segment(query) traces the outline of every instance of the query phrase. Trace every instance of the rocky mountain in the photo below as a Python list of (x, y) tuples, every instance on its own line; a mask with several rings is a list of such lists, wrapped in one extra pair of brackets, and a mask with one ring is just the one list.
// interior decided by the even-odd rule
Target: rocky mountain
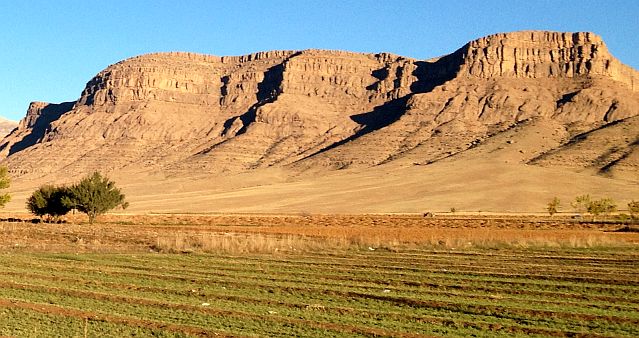
[(362, 170), (382, 165), (409, 166), (428, 166), (439, 162), (464, 161), (470, 165), (478, 158), (537, 167), (558, 168), (639, 183), (639, 73), (613, 57), (600, 37), (592, 33), (570, 33), (526, 31), (492, 35), (472, 41), (448, 55), (428, 60), (417, 60), (387, 53), (371, 54), (318, 50), (264, 52), (236, 57), (220, 57), (188, 53), (161, 53), (138, 56), (110, 66), (91, 79), (77, 101), (57, 104), (33, 102), (18, 127), (0, 143), (0, 154), (17, 180), (32, 181), (44, 177), (73, 177), (97, 169), (108, 172), (152, 173), (161, 177), (195, 177), (207, 179), (274, 168), (285, 169), (289, 178), (304, 174), (327, 175), (338, 169)]

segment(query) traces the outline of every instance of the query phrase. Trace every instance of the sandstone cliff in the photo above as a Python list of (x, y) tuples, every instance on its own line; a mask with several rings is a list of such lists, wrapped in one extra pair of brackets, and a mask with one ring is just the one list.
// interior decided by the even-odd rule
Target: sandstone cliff
[[(91, 79), (76, 102), (57, 104), (33, 103), (19, 127), (0, 143), (0, 151), (14, 176), (34, 177), (50, 174), (75, 175), (92, 170), (149, 170), (171, 175), (194, 173), (217, 175), (279, 165), (299, 171), (327, 168), (368, 167), (389, 162), (425, 164), (466, 156), (503, 133), (534, 128), (553, 131), (552, 136), (528, 145), (524, 153), (514, 149), (518, 163), (596, 170), (607, 175), (631, 176), (638, 170), (636, 117), (639, 113), (639, 73), (612, 57), (601, 38), (593, 33), (566, 33), (531, 31), (492, 35), (470, 42), (452, 54), (430, 60), (417, 60), (390, 54), (367, 54), (319, 50), (263, 52), (239, 57), (220, 57), (188, 53), (164, 53), (141, 55), (110, 66)], [(578, 156), (574, 150), (584, 137), (599, 130), (597, 145), (588, 144), (590, 155)], [(609, 127), (626, 135), (621, 138), (606, 136)], [(490, 148), (497, 152), (507, 151), (511, 144)], [(563, 152), (572, 154), (566, 162)]]

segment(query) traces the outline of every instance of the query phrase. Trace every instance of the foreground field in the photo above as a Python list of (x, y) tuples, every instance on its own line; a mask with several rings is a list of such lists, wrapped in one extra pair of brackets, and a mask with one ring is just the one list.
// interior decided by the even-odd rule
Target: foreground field
[(437, 336), (639, 336), (639, 251), (637, 234), (603, 232), (606, 225), (532, 221), (520, 219), (430, 219), (402, 216), (137, 216), (105, 218), (103, 223), (91, 227), (78, 223), (58, 224), (1, 223), (0, 250), (0, 336), (38, 337), (45, 336), (167, 336), (385, 336), (408, 337)]
[(414, 250), (400, 253), (375, 251), (320, 252), (301, 254), (265, 255), (85, 254), (4, 254), (0, 256), (0, 334), (14, 336), (117, 336), (140, 335), (179, 336), (393, 336), (406, 337), (436, 335), (485, 336), (532, 334), (547, 336), (639, 336), (639, 253), (635, 250), (612, 251), (598, 250), (531, 250), (503, 250), (447, 251)]

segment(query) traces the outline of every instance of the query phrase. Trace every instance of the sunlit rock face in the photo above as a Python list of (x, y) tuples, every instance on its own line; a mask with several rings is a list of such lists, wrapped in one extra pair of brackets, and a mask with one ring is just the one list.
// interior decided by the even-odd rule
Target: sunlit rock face
[[(93, 170), (111, 171), (121, 169), (153, 170), (169, 174), (186, 172), (215, 174), (239, 172), (278, 165), (300, 170), (368, 167), (403, 159), (427, 164), (462, 152), (517, 125), (556, 128), (555, 139), (522, 157), (521, 162), (549, 166), (567, 165), (586, 168), (595, 167), (609, 172), (637, 170), (638, 72), (612, 57), (601, 38), (593, 33), (569, 33), (530, 31), (492, 35), (472, 41), (449, 55), (429, 60), (418, 60), (385, 53), (371, 54), (317, 50), (264, 52), (236, 57), (221, 57), (189, 53), (162, 53), (137, 56), (110, 66), (90, 80), (77, 101), (58, 104), (32, 103), (23, 121), (0, 145), (0, 152), (14, 176), (34, 175), (39, 176), (54, 172), (83, 173)], [(620, 138), (601, 137), (606, 146), (582, 146), (592, 132), (611, 127), (619, 128)]]

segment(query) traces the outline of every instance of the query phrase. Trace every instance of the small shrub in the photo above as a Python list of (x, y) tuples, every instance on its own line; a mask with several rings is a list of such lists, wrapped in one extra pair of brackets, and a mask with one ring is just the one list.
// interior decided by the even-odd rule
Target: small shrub
[(612, 212), (616, 211), (617, 207), (613, 199), (609, 198), (601, 198), (603, 199), (595, 200), (591, 201), (588, 205), (588, 212), (595, 216), (601, 215), (602, 214), (606, 215)]
[(26, 205), (28, 210), (35, 215), (40, 217), (47, 216), (48, 221), (57, 221), (60, 217), (66, 215), (72, 208), (64, 201), (69, 198), (69, 189), (63, 186), (58, 187), (51, 185), (44, 185), (34, 191), (27, 201)]
[(585, 195), (577, 196), (574, 201), (571, 205), (579, 214), (584, 213), (588, 211), (591, 200), (590, 196), (587, 194)]
[(627, 204), (630, 215), (633, 219), (639, 219), (639, 201), (635, 201), (633, 200)]
[[(0, 166), (0, 190), (4, 189), (9, 188), (10, 184), (10, 179), (8, 175), (8, 170), (6, 166), (2, 166), (1, 168)], [(5, 207), (3, 206), (11, 200), (11, 197), (9, 193), (1, 193), (0, 196), (0, 207)]]
[(558, 208), (560, 204), (560, 202), (559, 198), (555, 197), (547, 204), (547, 210), (551, 217), (552, 216), (558, 212)]

